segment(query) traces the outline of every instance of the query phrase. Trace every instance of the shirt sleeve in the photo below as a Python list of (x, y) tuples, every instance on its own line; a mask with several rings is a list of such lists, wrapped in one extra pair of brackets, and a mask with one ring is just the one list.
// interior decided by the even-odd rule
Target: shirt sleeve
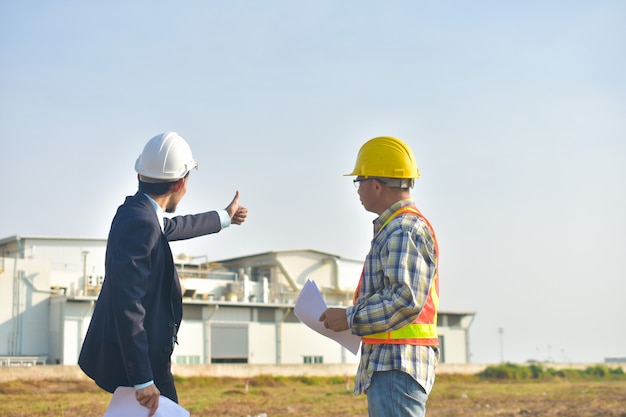
[(231, 219), (228, 213), (225, 209), (221, 209), (223, 210), (217, 210), (219, 217), (222, 229), (229, 227), (231, 224)]
[(133, 387), (137, 390), (139, 390), (147, 387), (154, 384), (154, 381), (152, 380), (149, 381), (141, 384), (137, 384)]

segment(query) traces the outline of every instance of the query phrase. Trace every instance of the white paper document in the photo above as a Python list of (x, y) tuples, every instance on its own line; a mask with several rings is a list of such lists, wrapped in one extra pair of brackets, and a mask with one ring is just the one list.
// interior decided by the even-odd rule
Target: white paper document
[[(115, 391), (113, 395), (106, 411), (103, 417), (147, 417), (149, 414), (149, 409), (140, 405), (135, 396), (136, 391), (134, 387), (118, 387)], [(191, 413), (173, 401), (166, 397), (160, 395), (159, 406), (153, 417), (189, 417)]]
[(356, 355), (358, 352), (361, 341), (361, 337), (352, 334), (349, 329), (344, 331), (338, 332), (325, 328), (323, 323), (318, 319), (327, 308), (326, 304), (314, 281), (307, 280), (301, 291), (295, 304), (294, 313), (299, 319), (309, 327), (319, 333), (336, 341)]

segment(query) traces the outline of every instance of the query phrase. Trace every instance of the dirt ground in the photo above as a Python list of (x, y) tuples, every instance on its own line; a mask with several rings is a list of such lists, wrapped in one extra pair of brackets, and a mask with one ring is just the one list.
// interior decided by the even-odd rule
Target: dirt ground
[(503, 417), (626, 417), (626, 381), (612, 382), (592, 381), (588, 382), (582, 381), (571, 382), (563, 381), (554, 381), (550, 382), (478, 382), (470, 384), (441, 383), (433, 389), (428, 404), (428, 417), (454, 417), (458, 416)]
[[(427, 416), (433, 417), (626, 417), (626, 381), (602, 381), (500, 382), (456, 382), (443, 379), (436, 383), (427, 405)], [(326, 379), (311, 381), (284, 378), (253, 380), (247, 385), (243, 380), (223, 379), (184, 381), (177, 384), (181, 403), (195, 417), (255, 417), (264, 415), (268, 417), (302, 417), (367, 416), (367, 402), (365, 396), (353, 396), (344, 384)], [(0, 417), (78, 417), (103, 415), (111, 395), (100, 390), (90, 381), (71, 381), (44, 380), (40, 381), (13, 381), (0, 384)]]

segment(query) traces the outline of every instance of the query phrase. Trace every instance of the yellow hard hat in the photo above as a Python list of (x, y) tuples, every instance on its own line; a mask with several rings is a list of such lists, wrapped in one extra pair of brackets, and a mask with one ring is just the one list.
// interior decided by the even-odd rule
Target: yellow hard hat
[(361, 146), (358, 154), (354, 170), (349, 174), (344, 175), (349, 176), (378, 177), (413, 179), (419, 178), (420, 174), (416, 164), (414, 156), (410, 148), (402, 140), (389, 136), (384, 136), (371, 139)]

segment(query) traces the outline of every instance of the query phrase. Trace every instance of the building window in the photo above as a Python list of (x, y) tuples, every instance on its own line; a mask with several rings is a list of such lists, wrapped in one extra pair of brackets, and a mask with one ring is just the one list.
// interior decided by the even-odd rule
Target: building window
[(198, 305), (184, 304), (183, 307), (183, 316), (186, 322), (193, 321), (202, 321), (203, 307), (202, 305)]
[(196, 355), (180, 355), (175, 357), (176, 364), (200, 364), (200, 356)]
[(461, 315), (448, 315), (447, 320), (447, 326), (450, 327), (461, 327), (461, 323), (462, 317)]
[(267, 266), (261, 266), (257, 267), (252, 267), (251, 269), (250, 280), (256, 282), (261, 282), (263, 278), (267, 278), (269, 280), (271, 276), (271, 267)]
[(289, 310), (289, 311), (283, 319), (283, 322), (288, 323), (300, 323), (300, 321), (295, 314), (293, 310)]
[(261, 308), (257, 310), (257, 314), (258, 322), (267, 323), (272, 323), (276, 322), (275, 313), (274, 309), (271, 309)]
[(303, 363), (306, 364), (322, 364), (323, 362), (323, 356), (304, 356), (303, 359)]

